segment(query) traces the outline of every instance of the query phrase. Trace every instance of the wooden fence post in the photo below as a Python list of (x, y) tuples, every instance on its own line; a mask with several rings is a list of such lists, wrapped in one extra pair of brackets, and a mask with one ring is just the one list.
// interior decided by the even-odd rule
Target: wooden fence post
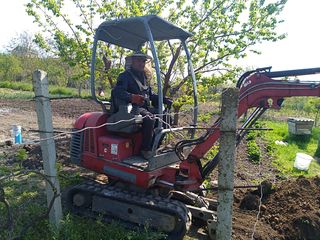
[(239, 94), (239, 89), (233, 88), (226, 88), (222, 94), (222, 107), (221, 111), (222, 119), (220, 129), (221, 133), (220, 142), (220, 156), (218, 170), (218, 198), (217, 219), (216, 240), (228, 240), (232, 239), (232, 215), (233, 193), (234, 184), (233, 180), (234, 168), (234, 163), (236, 144), (237, 115), (238, 98)]
[[(40, 144), (42, 153), (44, 172), (47, 177), (53, 184), (57, 192), (58, 196), (55, 200), (51, 208), (49, 215), (49, 219), (50, 223), (58, 227), (60, 221), (62, 217), (62, 213), (60, 192), (60, 188), (55, 163), (56, 165), (56, 154), (55, 143), (53, 138), (53, 129), (51, 108), (49, 96), (48, 85), (48, 80), (47, 75), (44, 71), (36, 70), (33, 74), (33, 86), (35, 94), (35, 99), (37, 116), (38, 120), (38, 126), (40, 133)], [(48, 208), (54, 194), (52, 187), (46, 182), (46, 188)]]

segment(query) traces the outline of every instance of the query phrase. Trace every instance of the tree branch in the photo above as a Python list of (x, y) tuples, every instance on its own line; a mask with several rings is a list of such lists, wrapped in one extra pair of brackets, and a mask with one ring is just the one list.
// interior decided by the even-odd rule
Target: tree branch
[(84, 18), (85, 23), (87, 24), (92, 34), (94, 34), (94, 31), (92, 27), (92, 24), (90, 24), (87, 18), (87, 16), (80, 3), (79, 0), (74, 0), (76, 5), (80, 10)]
[(164, 80), (164, 84), (163, 91), (165, 95), (169, 87), (169, 83), (172, 72), (174, 65), (177, 60), (179, 56), (181, 51), (182, 45), (180, 44), (176, 50), (176, 51), (173, 56), (171, 60), (170, 65), (169, 65), (167, 73), (165, 75)]
[[(232, 51), (212, 61), (208, 62), (205, 64), (201, 66), (194, 70), (195, 73), (197, 73), (199, 72), (206, 67), (212, 64), (216, 63), (229, 56), (233, 55)], [(170, 93), (171, 97), (173, 95), (183, 86), (190, 76), (190, 73), (188, 73), (176, 86), (170, 89)], [(252, 43), (250, 44), (248, 44), (244, 47), (238, 52), (240, 53), (246, 50)], [(202, 70), (205, 71), (207, 70)]]

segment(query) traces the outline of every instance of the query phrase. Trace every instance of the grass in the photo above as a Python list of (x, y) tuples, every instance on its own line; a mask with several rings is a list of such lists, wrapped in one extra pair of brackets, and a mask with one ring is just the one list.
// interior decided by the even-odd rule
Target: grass
[(28, 91), (32, 91), (33, 88), (31, 83), (21, 82), (15, 82), (3, 81), (1, 82), (0, 83), (0, 88), (5, 88), (15, 90)]
[[(25, 227), (30, 223), (34, 223), (27, 231), (22, 234), (24, 240), (44, 239), (45, 240), (64, 240), (99, 239), (103, 240), (112, 239), (127, 240), (163, 239), (163, 234), (150, 231), (148, 228), (137, 230), (129, 230), (114, 222), (107, 224), (100, 219), (96, 220), (81, 217), (69, 214), (67, 211), (64, 211), (64, 217), (61, 222), (59, 230), (50, 225), (47, 218), (40, 218), (46, 211), (45, 184), (41, 178), (33, 173), (26, 174), (0, 181), (0, 186), (3, 187), (5, 193), (4, 197), (9, 202), (11, 210), (13, 214), (13, 232), (8, 227), (1, 229), (6, 223), (7, 210), (4, 205), (0, 201), (0, 239), (11, 239), (20, 236)], [(76, 175), (74, 183), (79, 181)], [(4, 170), (0, 175), (8, 173)], [(73, 182), (69, 178), (69, 183)]]
[[(15, 82), (0, 82), (0, 99), (32, 99), (34, 96), (33, 87), (31, 83)], [(51, 86), (50, 84), (49, 89), (49, 94), (53, 97), (78, 97), (78, 90), (74, 88), (61, 87), (57, 86)], [(90, 96), (89, 95), (88, 91), (84, 91), (81, 96), (85, 98)]]
[[(21, 236), (25, 240), (43, 239), (44, 240), (70, 240), (93, 239), (106, 240), (110, 239), (121, 240), (163, 239), (164, 234), (154, 232), (147, 228), (130, 230), (126, 229), (118, 223), (114, 222), (107, 224), (100, 219), (96, 220), (72, 215), (65, 210), (63, 218), (58, 229), (50, 225), (47, 217), (41, 217), (46, 213), (47, 199), (46, 201), (45, 183), (42, 177), (34, 173), (24, 173), (17, 175), (17, 173), (23, 170), (20, 164), (22, 160), (26, 159), (28, 155), (23, 148), (7, 154), (0, 153), (0, 232), (0, 239), (14, 239)], [(60, 185), (62, 189), (79, 183), (83, 181), (78, 172), (66, 172), (61, 163), (57, 163)], [(7, 209), (1, 200), (3, 197), (8, 201), (13, 218), (12, 224), (7, 225)], [(16, 174), (15, 177), (2, 178), (11, 174)], [(31, 222), (31, 227), (26, 230), (26, 228)], [(6, 163), (7, 159), (10, 159), (11, 163)], [(2, 188), (4, 191), (4, 195), (1, 194)]]
[(27, 91), (15, 90), (4, 88), (0, 88), (0, 99), (32, 99), (34, 97), (34, 93), (32, 92)]
[[(289, 136), (287, 123), (279, 121), (278, 122), (272, 121), (263, 121), (266, 127), (274, 129), (273, 131), (264, 132), (263, 137), (267, 142), (267, 148), (274, 158), (273, 163), (284, 175), (289, 176), (298, 176), (303, 175), (309, 177), (320, 175), (320, 164), (315, 160), (312, 161), (308, 171), (301, 171), (294, 168), (294, 162), (296, 153), (301, 152), (315, 157), (317, 151), (318, 145), (318, 141), (320, 134), (320, 128), (313, 128), (312, 135), (309, 137), (294, 136), (290, 135)], [(286, 142), (289, 144), (286, 146), (280, 145), (276, 145), (275, 142), (276, 140)]]

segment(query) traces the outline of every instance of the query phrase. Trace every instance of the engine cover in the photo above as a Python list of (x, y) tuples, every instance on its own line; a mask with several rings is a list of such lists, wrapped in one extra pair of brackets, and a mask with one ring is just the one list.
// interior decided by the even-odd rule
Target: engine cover
[(99, 154), (98, 152), (99, 157), (102, 157), (107, 160), (118, 161), (120, 161), (129, 157), (133, 155), (134, 154), (133, 143), (131, 139), (118, 136), (101, 136), (98, 141), (99, 143)]

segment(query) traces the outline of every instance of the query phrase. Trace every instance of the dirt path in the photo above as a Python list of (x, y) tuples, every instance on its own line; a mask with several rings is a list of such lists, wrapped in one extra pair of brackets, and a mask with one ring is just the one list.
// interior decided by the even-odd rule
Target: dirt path
[[(31, 131), (33, 130), (38, 130), (37, 117), (35, 110), (35, 105), (34, 101), (22, 100), (8, 100), (0, 99), (0, 116), (1, 120), (0, 131), (0, 143), (12, 139), (11, 131), (14, 124), (22, 126), (22, 130), (23, 138), (25, 142), (31, 141), (38, 137), (38, 133)], [(75, 99), (65, 100), (55, 100), (51, 102), (52, 111), (53, 119), (53, 125), (54, 129), (61, 130), (67, 130), (72, 129), (72, 125), (76, 118), (82, 114), (86, 112), (95, 111), (99, 111), (102, 109), (96, 104), (92, 100)]]

